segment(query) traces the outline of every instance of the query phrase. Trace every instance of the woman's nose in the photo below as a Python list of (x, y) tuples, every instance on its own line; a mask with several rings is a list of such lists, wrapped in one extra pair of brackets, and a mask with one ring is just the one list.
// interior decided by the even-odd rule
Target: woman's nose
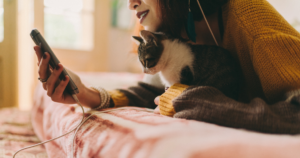
[(141, 0), (128, 0), (128, 8), (131, 10), (135, 10), (140, 4), (141, 6)]

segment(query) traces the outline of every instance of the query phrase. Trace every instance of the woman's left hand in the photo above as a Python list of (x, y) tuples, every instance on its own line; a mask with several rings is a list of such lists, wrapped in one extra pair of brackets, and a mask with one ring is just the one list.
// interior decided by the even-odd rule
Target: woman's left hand
[(154, 111), (154, 113), (159, 114), (160, 114), (159, 107), (159, 102), (160, 96), (159, 96), (155, 98), (154, 101), (157, 106)]

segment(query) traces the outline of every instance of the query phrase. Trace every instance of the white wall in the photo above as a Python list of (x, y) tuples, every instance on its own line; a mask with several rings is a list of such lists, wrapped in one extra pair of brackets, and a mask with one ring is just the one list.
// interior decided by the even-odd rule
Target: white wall
[(138, 73), (142, 72), (141, 67), (138, 62), (137, 55), (132, 53), (132, 46), (133, 44), (131, 39), (132, 33), (132, 31), (113, 28), (110, 29), (109, 40), (109, 67), (109, 71), (114, 72), (122, 72), (122, 71)]
[[(297, 21), (300, 22), (300, 9), (299, 11), (300, 5), (300, 0), (268, 0), (274, 7), (287, 21), (293, 25), (295, 25), (295, 24)], [(299, 23), (296, 27), (296, 28), (300, 33), (300, 25)]]

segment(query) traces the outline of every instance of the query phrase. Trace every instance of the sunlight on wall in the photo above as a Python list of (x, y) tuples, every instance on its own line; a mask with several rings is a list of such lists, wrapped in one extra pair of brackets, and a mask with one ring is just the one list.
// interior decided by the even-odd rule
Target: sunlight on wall
[(32, 100), (33, 96), (33, 91), (34, 83), (37, 79), (34, 77), (36, 72), (34, 71), (34, 67), (36, 67), (36, 63), (34, 62), (35, 56), (35, 54), (33, 50), (33, 42), (30, 37), (29, 34), (31, 30), (33, 27), (33, 22), (34, 6), (33, 1), (35, 0), (19, 0), (18, 15), (18, 71), (18, 84), (19, 90), (18, 88), (19, 98), (18, 97), (19, 105), (19, 109), (24, 110), (30, 110), (32, 106), (33, 102)]
[(281, 15), (295, 28), (300, 32), (300, 16), (299, 12), (300, 2), (299, 0), (268, 0)]
[(44, 23), (45, 27), (45, 37), (49, 44), (50, 45), (55, 48), (71, 49), (88, 50), (93, 49), (93, 37), (94, 22), (93, 18), (94, 6), (94, 0), (44, 0), (44, 7), (45, 19)]
[(0, 0), (0, 42), (2, 42), (4, 38), (4, 24), (3, 20), (5, 19), (3, 19), (4, 11), (3, 4), (3, 0)]

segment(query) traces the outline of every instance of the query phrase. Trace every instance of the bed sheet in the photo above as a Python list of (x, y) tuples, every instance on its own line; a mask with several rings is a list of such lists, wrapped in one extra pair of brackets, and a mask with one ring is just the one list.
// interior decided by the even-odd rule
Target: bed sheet
[[(300, 157), (300, 136), (263, 134), (239, 129), (233, 129), (203, 122), (178, 119), (163, 116), (148, 112), (141, 108), (128, 107), (125, 109), (106, 113), (96, 112), (79, 130), (75, 139), (74, 150), (74, 156), (78, 158), (86, 158), (90, 157), (97, 158), (104, 157), (108, 158), (112, 157), (129, 158), (191, 158), (195, 157), (212, 158), (242, 158), (296, 158)], [(80, 121), (82, 114), (76, 105), (66, 105), (52, 102), (40, 85), (35, 94), (35, 101), (32, 116), (34, 131), (41, 140), (47, 140), (63, 134), (74, 128)], [(69, 135), (45, 145), (46, 150), (50, 158), (72, 157), (71, 149), (73, 133)], [(91, 115), (86, 113), (86, 117)]]
[[(32, 145), (41, 142), (35, 134), (31, 125), (30, 112), (26, 111), (21, 111), (15, 108), (6, 108), (0, 110), (0, 158), (11, 158), (16, 151), (24, 147)], [(29, 150), (27, 150), (19, 154), (18, 153), (18, 157), (27, 158), (47, 158), (47, 154), (45, 149), (44, 146), (40, 146)]]

